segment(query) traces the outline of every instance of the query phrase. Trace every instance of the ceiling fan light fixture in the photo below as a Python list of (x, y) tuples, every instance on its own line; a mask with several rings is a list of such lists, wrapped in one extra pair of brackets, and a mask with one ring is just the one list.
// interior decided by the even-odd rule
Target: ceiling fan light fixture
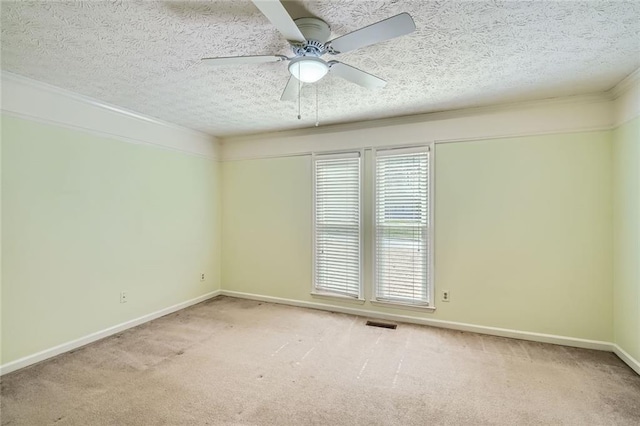
[(312, 83), (316, 82), (325, 76), (329, 72), (329, 67), (325, 61), (319, 58), (311, 56), (305, 56), (292, 59), (288, 69), (292, 76), (305, 83)]

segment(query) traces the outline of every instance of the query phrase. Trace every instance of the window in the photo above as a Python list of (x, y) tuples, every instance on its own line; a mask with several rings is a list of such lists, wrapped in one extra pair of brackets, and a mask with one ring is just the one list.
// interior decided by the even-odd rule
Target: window
[(359, 153), (314, 156), (313, 164), (314, 176), (314, 292), (360, 298), (361, 293), (361, 157)]
[(429, 305), (431, 301), (430, 274), (430, 231), (429, 186), (429, 148), (417, 149), (394, 149), (376, 152), (375, 165), (375, 294), (376, 300), (417, 305)]

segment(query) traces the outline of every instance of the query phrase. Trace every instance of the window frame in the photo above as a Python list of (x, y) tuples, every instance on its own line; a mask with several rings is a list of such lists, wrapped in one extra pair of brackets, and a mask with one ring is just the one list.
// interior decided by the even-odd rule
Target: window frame
[[(434, 206), (435, 192), (435, 142), (425, 143), (425, 144), (406, 146), (393, 146), (372, 148), (371, 170), (372, 186), (371, 225), (372, 232), (371, 239), (371, 276), (372, 280), (371, 287), (372, 291), (370, 303), (374, 305), (393, 306), (422, 311), (435, 311), (436, 307), (435, 300), (435, 275), (434, 271), (435, 259), (434, 245), (435, 239), (435, 210)], [(426, 263), (428, 268), (427, 281), (427, 291), (428, 303), (414, 303), (403, 301), (399, 301), (378, 298), (377, 249), (377, 203), (378, 199), (377, 176), (377, 159), (379, 151), (395, 151), (399, 154), (405, 153), (428, 152), (428, 186), (427, 199), (429, 218), (427, 229), (427, 237), (428, 257)]]
[[(312, 266), (311, 289), (310, 294), (314, 297), (336, 299), (343, 301), (349, 301), (361, 304), (365, 302), (364, 293), (364, 235), (364, 214), (363, 210), (364, 188), (364, 160), (365, 156), (364, 149), (359, 150), (337, 151), (317, 153), (311, 153), (312, 185)], [(316, 161), (319, 159), (329, 159), (352, 158), (357, 156), (359, 167), (359, 177), (358, 181), (359, 197), (358, 204), (359, 208), (358, 223), (359, 238), (358, 268), (359, 277), (357, 297), (326, 291), (319, 290), (316, 286), (317, 268), (317, 248), (316, 241), (317, 231), (316, 208), (316, 195), (317, 191), (316, 178)]]

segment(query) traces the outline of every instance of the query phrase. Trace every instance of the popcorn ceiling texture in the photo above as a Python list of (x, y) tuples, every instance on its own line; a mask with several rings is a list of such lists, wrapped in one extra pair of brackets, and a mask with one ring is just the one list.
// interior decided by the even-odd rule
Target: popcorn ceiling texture
[[(285, 3), (293, 17), (317, 16), (331, 24), (333, 38), (404, 11), (412, 14), (418, 30), (410, 35), (333, 57), (389, 81), (383, 90), (370, 91), (330, 75), (317, 83), (321, 124), (337, 123), (501, 103), (606, 91), (640, 66), (640, 1), (619, 1), (308, 1)], [(201, 64), (201, 57), (271, 54), (292, 55), (286, 41), (250, 1), (170, 2), (138, 1), (2, 2), (2, 69), (67, 89), (125, 108), (219, 136), (225, 136), (312, 126), (315, 122), (315, 85), (303, 88), (302, 120), (297, 119), (297, 103), (278, 100), (289, 76), (286, 62), (215, 69)]]

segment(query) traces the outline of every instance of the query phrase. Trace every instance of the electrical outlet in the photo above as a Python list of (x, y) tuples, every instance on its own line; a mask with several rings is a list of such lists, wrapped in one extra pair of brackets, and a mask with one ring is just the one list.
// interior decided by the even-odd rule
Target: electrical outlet
[(205, 281), (205, 273), (201, 273), (200, 277), (200, 281)]
[(451, 296), (449, 291), (447, 290), (443, 290), (441, 300), (444, 302), (449, 302)]
[(120, 303), (127, 303), (128, 299), (128, 296), (126, 292), (121, 292), (120, 295)]

